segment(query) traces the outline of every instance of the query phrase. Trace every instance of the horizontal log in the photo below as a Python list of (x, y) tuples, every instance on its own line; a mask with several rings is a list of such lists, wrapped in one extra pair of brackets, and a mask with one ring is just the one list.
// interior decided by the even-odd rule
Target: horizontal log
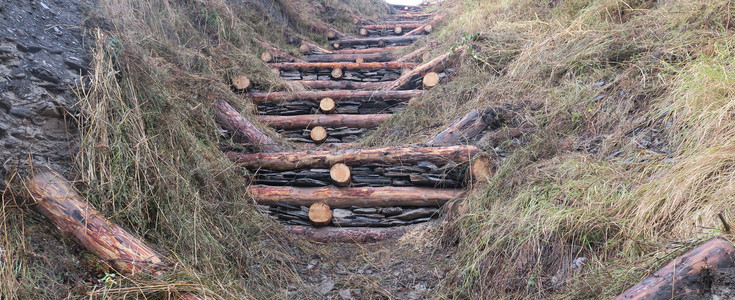
[[(302, 51), (302, 53), (307, 54), (312, 53), (315, 51), (319, 53), (328, 54), (334, 53), (331, 51), (323, 48), (315, 44), (305, 40), (300, 41), (302, 44), (300, 48)], [(306, 50), (308, 51), (303, 51)]]
[[(402, 99), (362, 100), (340, 100), (333, 113), (338, 114), (387, 114), (394, 113), (404, 110), (410, 99)], [(283, 102), (258, 102), (256, 106), (258, 114), (263, 115), (304, 115), (320, 113), (320, 101), (308, 100), (294, 100)]]
[(275, 55), (278, 57), (291, 60), (294, 62), (304, 62), (303, 60), (298, 58), (283, 51), (277, 48), (271, 44), (260, 40), (258, 39), (254, 39), (257, 43), (261, 45), (262, 47), (271, 52), (271, 54)]
[(359, 82), (343, 80), (338, 81), (332, 80), (302, 80), (297, 82), (304, 87), (310, 89), (315, 89), (322, 90), (327, 89), (332, 90), (336, 89), (349, 90), (374, 90), (379, 88), (383, 83), (381, 82)]
[(408, 46), (391, 46), (387, 47), (378, 48), (356, 49), (346, 49), (336, 50), (332, 51), (332, 53), (339, 54), (360, 54), (375, 53), (379, 53), (395, 51), (396, 51), (404, 48)]
[(328, 54), (312, 55), (308, 55), (304, 57), (307, 62), (355, 62), (359, 59), (361, 59), (365, 62), (390, 62), (396, 58), (395, 54), (391, 53), (370, 53), (366, 54)]
[(361, 27), (367, 30), (388, 30), (395, 29), (395, 27), (401, 27), (405, 30), (411, 30), (417, 28), (422, 25), (419, 23), (401, 24), (397, 24), (393, 23), (395, 24), (385, 24), (369, 25), (365, 25)]
[(360, 187), (356, 188), (322, 187), (305, 187), (250, 185), (247, 190), (258, 204), (266, 205), (285, 204), (297, 206), (309, 206), (314, 203), (323, 202), (333, 208), (348, 208), (352, 206), (408, 206), (439, 207), (450, 200), (462, 197), (465, 190), (455, 189), (440, 189), (420, 187)]
[(420, 95), (424, 92), (420, 90), (388, 91), (364, 91), (342, 90), (328, 90), (326, 91), (308, 91), (286, 92), (256, 92), (243, 94), (245, 98), (250, 99), (255, 102), (263, 102), (267, 101), (276, 102), (282, 102), (296, 100), (318, 101), (324, 98), (331, 98), (336, 101), (343, 100), (366, 100), (397, 99), (409, 99)]
[(703, 271), (710, 269), (725, 269), (735, 267), (735, 248), (730, 242), (715, 238), (678, 257), (655, 273), (629, 289), (615, 298), (616, 300), (633, 299), (677, 299), (692, 295), (701, 295), (704, 291), (705, 287), (703, 283)]
[(409, 226), (396, 227), (390, 228), (336, 228), (332, 227), (316, 228), (308, 226), (290, 225), (285, 225), (286, 231), (292, 234), (303, 236), (308, 239), (318, 242), (327, 243), (333, 242), (346, 243), (364, 243), (377, 242), (400, 237), (409, 230)]
[(359, 144), (353, 143), (331, 143), (315, 144), (311, 144), (301, 143), (298, 145), (302, 148), (307, 149), (312, 151), (315, 150), (329, 150), (348, 149), (352, 149), (356, 148), (360, 145)]
[(243, 143), (247, 143), (251, 145), (259, 151), (278, 151), (282, 149), (269, 137), (262, 132), (246, 119), (226, 101), (220, 99), (215, 104), (214, 108), (216, 121), (224, 128), (231, 132), (232, 137), (239, 142)]
[(436, 147), (397, 147), (327, 151), (309, 151), (266, 153), (243, 154), (231, 152), (226, 154), (231, 160), (238, 163), (243, 167), (251, 169), (264, 168), (274, 170), (291, 170), (308, 167), (313, 168), (328, 168), (337, 163), (344, 163), (351, 166), (374, 163), (383, 163), (390, 164), (403, 162), (408, 163), (429, 162), (440, 166), (450, 162), (455, 162), (459, 163), (466, 162), (481, 152), (479, 148), (472, 146), (458, 145), (460, 146)]
[(259, 116), (260, 121), (272, 127), (280, 129), (312, 128), (316, 126), (331, 127), (373, 128), (380, 126), (386, 120), (392, 116), (391, 114), (375, 114), (361, 115), (339, 114), (315, 114), (313, 115), (281, 116)]
[(383, 37), (363, 38), (351, 39), (339, 40), (340, 47), (344, 48), (353, 47), (359, 45), (364, 45), (384, 43), (386, 45), (394, 44), (399, 43), (411, 43), (423, 37), (422, 36), (414, 35), (408, 35), (406, 36), (387, 36)]
[(329, 69), (357, 70), (362, 69), (393, 69), (414, 68), (419, 64), (413, 63), (378, 62), (355, 63), (357, 62), (309, 62), (307, 63), (272, 63), (268, 65), (272, 68), (277, 68), (281, 70), (294, 70), (309, 71)]

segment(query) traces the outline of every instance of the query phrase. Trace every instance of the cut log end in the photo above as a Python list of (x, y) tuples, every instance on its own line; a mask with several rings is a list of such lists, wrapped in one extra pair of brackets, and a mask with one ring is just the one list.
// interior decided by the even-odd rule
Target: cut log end
[(319, 106), (322, 112), (327, 113), (331, 113), (335, 111), (336, 105), (335, 101), (331, 98), (324, 98), (320, 100), (320, 102)]
[(250, 88), (251, 83), (248, 77), (243, 75), (239, 75), (232, 78), (232, 84), (234, 88), (241, 91), (246, 90)]
[(332, 47), (335, 49), (340, 49), (340, 45), (341, 47), (340, 43), (332, 43)]
[(394, 32), (397, 34), (401, 34), (403, 32), (403, 28), (401, 26), (397, 26), (394, 28)]
[(336, 39), (337, 37), (337, 35), (335, 31), (331, 30), (330, 29), (327, 33), (327, 37), (329, 40)]
[(349, 184), (351, 176), (351, 172), (349, 167), (343, 163), (337, 163), (331, 167), (330, 172), (330, 177), (336, 184), (344, 186)]
[(358, 58), (354, 61), (357, 63), (363, 63), (365, 62), (364, 58)]
[(326, 226), (331, 222), (332, 218), (332, 210), (327, 204), (322, 202), (318, 202), (313, 204), (309, 207), (308, 214), (309, 219), (313, 225), (318, 226)]
[(367, 29), (363, 28), (360, 28), (359, 33), (362, 36), (367, 36), (368, 32)]
[(428, 33), (431, 33), (433, 29), (433, 26), (430, 24), (428, 24), (424, 26), (424, 31)]
[(485, 156), (482, 156), (475, 159), (472, 163), (471, 168), (471, 172), (472, 178), (474, 182), (482, 182), (490, 179), (492, 175), (493, 164), (490, 158)]
[(343, 75), (343, 72), (341, 68), (333, 68), (330, 74), (333, 79), (341, 79)]
[(320, 126), (315, 126), (317, 127), (312, 128), (310, 134), (311, 139), (315, 142), (319, 143), (323, 142), (327, 139), (328, 135), (326, 130), (324, 127)]
[(309, 46), (305, 44), (301, 44), (299, 48), (299, 49), (303, 54), (307, 54), (311, 53), (311, 50)]
[(261, 55), (261, 59), (265, 62), (272, 62), (273, 60), (273, 55), (271, 55), (268, 51), (264, 51)]
[(422, 81), (424, 89), (428, 89), (432, 88), (438, 84), (440, 80), (440, 79), (439, 75), (435, 72), (429, 72), (424, 76)]

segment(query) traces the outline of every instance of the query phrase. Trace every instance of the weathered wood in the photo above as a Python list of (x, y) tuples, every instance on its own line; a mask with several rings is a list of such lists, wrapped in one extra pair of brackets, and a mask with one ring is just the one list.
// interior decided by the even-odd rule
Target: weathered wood
[(71, 184), (60, 175), (50, 170), (32, 175), (28, 180), (26, 186), (31, 196), (36, 202), (35, 209), (48, 218), (66, 235), (97, 256), (102, 260), (110, 264), (119, 272), (126, 275), (134, 275), (141, 272), (148, 272), (156, 277), (161, 277), (164, 264), (158, 253), (146, 245), (139, 239), (116, 224), (112, 223), (90, 205), (86, 201), (75, 189)]
[(333, 31), (331, 30), (327, 32), (327, 39), (329, 40), (336, 39), (338, 37), (336, 33)]
[(348, 62), (308, 62), (306, 63), (273, 63), (269, 64), (270, 67), (282, 70), (295, 70), (308, 71), (330, 69), (335, 69), (337, 68), (345, 70), (370, 69), (390, 69), (413, 68), (419, 64), (413, 63), (409, 63), (403, 62), (399, 63), (391, 62), (368, 62), (364, 63)]
[(404, 48), (408, 46), (392, 46), (388, 47), (378, 48), (356, 49), (347, 49), (337, 50), (333, 51), (333, 53), (338, 54), (357, 54), (380, 53), (387, 52), (396, 51)]
[(494, 170), (494, 166), (493, 161), (490, 157), (484, 156), (479, 156), (472, 161), (470, 171), (471, 176), (473, 181), (477, 183), (483, 182), (491, 178), (493, 174)]
[(385, 90), (395, 90), (403, 88), (410, 84), (414, 79), (419, 78), (429, 72), (440, 72), (455, 63), (456, 60), (465, 52), (467, 45), (455, 49), (455, 51), (444, 54), (414, 69), (410, 72), (402, 76), (398, 79), (392, 82), (387, 83), (383, 88)]
[(319, 90), (327, 89), (331, 90), (335, 89), (352, 90), (374, 90), (379, 88), (383, 83), (381, 82), (359, 82), (343, 80), (339, 81), (329, 80), (303, 80), (297, 82), (306, 88), (313, 89), (321, 89)]
[(305, 167), (318, 168), (328, 168), (337, 163), (344, 163), (351, 166), (373, 163), (383, 163), (390, 164), (402, 162), (407, 163), (429, 162), (439, 165), (443, 165), (449, 162), (466, 162), (481, 152), (479, 148), (472, 146), (458, 145), (460, 146), (436, 147), (418, 147), (414, 148), (408, 147), (401, 148), (397, 147), (327, 151), (310, 151), (266, 153), (243, 154), (231, 152), (226, 154), (230, 159), (238, 163), (243, 167), (252, 169), (263, 168), (274, 170), (292, 170)]
[(425, 91), (417, 90), (389, 91), (364, 91), (342, 90), (328, 90), (326, 91), (308, 91), (286, 92), (257, 92), (244, 94), (245, 99), (250, 99), (255, 102), (263, 102), (267, 101), (278, 102), (283, 102), (293, 100), (299, 100), (318, 101), (324, 98), (331, 98), (337, 101), (342, 100), (361, 100), (400, 99), (408, 99), (420, 95)]
[(388, 36), (368, 38), (360, 38), (341, 40), (339, 42), (340, 46), (338, 47), (347, 48), (352, 47), (360, 45), (373, 45), (378, 44), (382, 42), (386, 45), (401, 44), (406, 44), (411, 43), (423, 37), (422, 36), (412, 35), (404, 35), (402, 36)]
[(327, 115), (321, 114), (314, 114), (310, 115), (282, 116), (259, 116), (260, 121), (272, 127), (280, 129), (314, 128), (314, 126), (333, 127), (368, 128), (374, 128), (379, 126), (393, 115), (389, 114), (365, 114), (361, 115), (341, 114), (331, 114)]
[(426, 145), (433, 146), (441, 146), (452, 145), (464, 141), (470, 140), (487, 128), (488, 124), (495, 123), (497, 115), (493, 109), (486, 109), (481, 113), (476, 110), (471, 111), (450, 125), (444, 130), (433, 137), (426, 142)]
[(312, 204), (309, 208), (308, 213), (308, 217), (311, 222), (316, 226), (325, 226), (329, 224), (332, 220), (332, 211), (330, 207), (326, 204), (322, 202)]
[[(331, 27), (327, 33), (327, 35), (328, 39), (334, 39), (339, 37), (340, 38), (350, 39), (357, 38), (353, 36)], [(332, 37), (330, 38), (330, 33), (332, 33)]]
[(615, 300), (634, 299), (658, 300), (671, 299), (679, 299), (679, 297), (700, 295), (704, 291), (703, 274), (704, 270), (732, 268), (735, 264), (735, 248), (730, 242), (716, 238), (708, 241), (694, 249), (678, 257), (655, 273), (616, 297)]
[(311, 55), (306, 56), (305, 60), (309, 62), (353, 62), (358, 59), (362, 59), (364, 63), (365, 62), (388, 62), (393, 60), (397, 57), (392, 53), (369, 53), (367, 54), (333, 54)]
[(232, 78), (232, 84), (235, 89), (243, 91), (249, 89), (251, 85), (251, 82), (247, 76), (243, 75), (237, 75)]
[(336, 109), (336, 105), (335, 101), (331, 98), (326, 97), (320, 100), (319, 107), (322, 112), (327, 114), (332, 113)]
[(327, 131), (324, 127), (320, 126), (316, 126), (311, 129), (310, 134), (311, 139), (315, 142), (318, 143), (324, 142), (327, 138), (328, 136)]
[(251, 144), (252, 146), (260, 151), (280, 151), (281, 149), (273, 140), (262, 132), (246, 119), (229, 104), (225, 101), (220, 99), (215, 104), (214, 108), (216, 121), (224, 128), (231, 132), (232, 135), (238, 142)]
[(286, 231), (292, 234), (303, 236), (308, 239), (318, 242), (327, 243), (333, 242), (344, 243), (366, 243), (377, 242), (397, 238), (403, 235), (409, 228), (408, 226), (395, 227), (389, 228), (336, 228), (332, 227), (316, 228), (308, 226), (290, 225), (286, 225)]
[(359, 35), (363, 36), (367, 36), (368, 32), (368, 30), (364, 28), (360, 28), (359, 31)]
[(350, 184), (351, 175), (350, 168), (346, 165), (342, 163), (337, 163), (330, 168), (330, 179), (338, 185), (344, 186)]
[(272, 54), (276, 55), (278, 57), (296, 62), (303, 62), (303, 60), (287, 53), (266, 42), (262, 41), (258, 39), (254, 39), (255, 41)]
[(439, 44), (434, 41), (430, 41), (430, 42), (420, 48), (415, 50), (410, 53), (403, 56), (395, 60), (395, 62), (406, 62), (411, 60), (421, 55), (428, 50), (437, 46)]
[(423, 89), (430, 89), (437, 85), (439, 83), (440, 79), (439, 75), (435, 72), (430, 72), (426, 74), (425, 74), (422, 80), (422, 83)]
[(437, 23), (444, 19), (446, 15), (442, 14), (436, 16), (430, 21), (422, 25), (417, 27), (409, 32), (405, 33), (405, 35), (417, 35), (425, 33), (429, 33), (433, 30), (433, 26)]
[(278, 203), (300, 206), (307, 206), (322, 201), (333, 208), (348, 208), (352, 206), (408, 206), (439, 207), (448, 201), (463, 196), (465, 191), (457, 189), (439, 189), (419, 187), (370, 187), (348, 188), (329, 187), (305, 188), (286, 186), (274, 186), (252, 185), (248, 189), (249, 193), (258, 204), (271, 205)]

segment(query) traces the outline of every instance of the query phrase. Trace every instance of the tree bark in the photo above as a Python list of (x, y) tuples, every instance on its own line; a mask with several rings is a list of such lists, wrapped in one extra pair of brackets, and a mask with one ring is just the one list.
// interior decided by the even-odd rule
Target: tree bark
[(383, 83), (381, 82), (359, 82), (343, 80), (342, 81), (326, 80), (302, 80), (297, 82), (306, 88), (313, 89), (323, 90), (327, 89), (328, 90), (340, 89), (347, 90), (374, 90), (379, 88)]
[(354, 62), (358, 59), (362, 59), (364, 63), (365, 62), (390, 62), (396, 58), (395, 54), (391, 53), (371, 53), (367, 54), (334, 54), (312, 55), (305, 56), (305, 60), (309, 62)]
[(264, 101), (281, 102), (295, 100), (318, 101), (324, 98), (331, 98), (336, 101), (341, 100), (371, 100), (394, 99), (409, 99), (420, 95), (425, 91), (417, 90), (389, 91), (364, 91), (342, 90), (328, 90), (324, 91), (308, 91), (286, 92), (257, 92), (244, 94), (246, 99), (250, 99), (255, 102), (266, 102)]
[(110, 263), (119, 273), (127, 275), (134, 275), (143, 271), (148, 272), (157, 277), (161, 277), (164, 264), (158, 253), (146, 245), (139, 239), (108, 220), (85, 201), (83, 197), (75, 190), (73, 186), (60, 175), (54, 172), (48, 171), (33, 175), (28, 181), (26, 186), (32, 197), (36, 202), (35, 209), (48, 218), (65, 234), (104, 261)]
[(386, 44), (395, 43), (410, 43), (422, 38), (422, 36), (412, 35), (404, 35), (402, 36), (391, 36), (368, 38), (360, 38), (340, 40), (339, 43), (341, 48), (351, 47), (359, 45), (373, 44), (382, 42)]
[(450, 52), (440, 56), (416, 68), (392, 82), (387, 82), (383, 89), (384, 90), (397, 90), (403, 88), (415, 79), (423, 76), (429, 72), (440, 72), (455, 63), (458, 58), (465, 52), (467, 45), (460, 47), (453, 52)]
[(359, 227), (353, 228), (336, 228), (332, 227), (316, 228), (306, 226), (290, 225), (286, 225), (286, 231), (292, 234), (303, 236), (313, 241), (325, 243), (335, 242), (342, 243), (364, 243), (377, 242), (400, 237), (410, 228), (406, 226), (387, 228), (363, 228)]
[(220, 99), (215, 104), (215, 118), (220, 125), (231, 132), (232, 136), (239, 142), (251, 144), (254, 147), (260, 151), (264, 151), (268, 152), (273, 151), (280, 151), (281, 149), (273, 140), (262, 132), (246, 119), (229, 104), (225, 101)]
[(379, 53), (395, 51), (405, 48), (407, 46), (391, 46), (389, 47), (378, 48), (356, 49), (348, 49), (336, 50), (331, 53), (342, 54), (358, 54)]
[(686, 295), (695, 295), (704, 291), (703, 278), (703, 272), (707, 270), (731, 268), (735, 265), (735, 247), (727, 241), (716, 238), (708, 241), (694, 249), (677, 258), (650, 276), (615, 298), (616, 300), (631, 299), (677, 299)]
[(310, 115), (282, 116), (259, 116), (259, 120), (263, 123), (275, 128), (282, 129), (312, 128), (316, 126), (331, 127), (371, 128), (378, 127), (389, 118), (393, 115), (389, 114), (366, 114), (362, 115), (342, 114), (314, 114)]
[(287, 53), (266, 42), (262, 41), (258, 39), (254, 39), (255, 41), (272, 54), (276, 55), (275, 56), (291, 60), (294, 62), (304, 62), (303, 60)]
[(462, 141), (470, 140), (487, 128), (488, 124), (486, 120), (494, 119), (494, 114), (490, 108), (481, 114), (477, 110), (473, 110), (447, 127), (447, 128), (430, 139), (425, 144), (429, 146), (441, 146), (452, 145)]
[(299, 206), (309, 206), (314, 203), (323, 202), (333, 208), (348, 208), (352, 206), (370, 207), (381, 206), (406, 206), (439, 207), (450, 200), (464, 196), (464, 191), (457, 189), (439, 189), (420, 187), (375, 187), (341, 188), (332, 186), (312, 188), (303, 188), (287, 186), (274, 186), (252, 185), (247, 189), (258, 204), (266, 205), (285, 204)]
[(309, 62), (307, 63), (273, 63), (269, 64), (270, 67), (282, 70), (292, 70), (311, 71), (327, 69), (333, 69), (338, 68), (346, 70), (367, 69), (390, 69), (413, 68), (419, 64), (413, 63), (378, 62), (359, 63), (351, 62)]
[(445, 147), (399, 148), (395, 147), (368, 149), (358, 149), (327, 151), (312, 151), (265, 153), (243, 154), (232, 152), (226, 154), (233, 161), (238, 163), (243, 167), (251, 169), (261, 168), (282, 171), (308, 167), (313, 168), (328, 168), (337, 163), (341, 162), (351, 166), (358, 166), (362, 164), (377, 163), (391, 164), (396, 163), (416, 163), (424, 161), (433, 163), (440, 166), (450, 162), (466, 162), (481, 152), (478, 147), (461, 145)]
[(407, 36), (412, 35), (417, 35), (421, 34), (425, 32), (432, 32), (430, 31), (432, 30), (428, 28), (433, 28), (434, 25), (443, 19), (446, 15), (442, 14), (435, 17), (430, 21), (404, 34), (405, 35)]

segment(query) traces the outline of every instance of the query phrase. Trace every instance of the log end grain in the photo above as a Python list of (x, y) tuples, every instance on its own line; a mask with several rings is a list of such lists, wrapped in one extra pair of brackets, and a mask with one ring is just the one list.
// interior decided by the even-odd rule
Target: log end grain
[(332, 211), (330, 207), (326, 203), (322, 202), (318, 202), (313, 204), (309, 207), (308, 214), (309, 219), (313, 225), (318, 226), (325, 226), (329, 224), (332, 220)]
[(403, 28), (401, 26), (397, 26), (394, 28), (394, 32), (397, 34), (401, 34), (403, 32)]
[(360, 28), (359, 33), (362, 36), (367, 36), (368, 32), (367, 29), (363, 28)]
[(261, 55), (261, 59), (265, 62), (272, 62), (273, 60), (273, 55), (268, 52), (269, 51), (264, 51)]
[(312, 128), (310, 132), (310, 136), (313, 141), (317, 143), (319, 143), (323, 142), (327, 139), (328, 135), (326, 130), (324, 127), (320, 126), (315, 126), (317, 127)]
[(332, 113), (336, 109), (336, 105), (335, 101), (331, 98), (324, 98), (320, 100), (320, 102), (319, 106), (322, 112), (327, 113)]
[(360, 58), (362, 57), (358, 58), (354, 61), (357, 63), (363, 63), (365, 62), (364, 58)]
[(422, 81), (424, 89), (429, 89), (435, 86), (439, 83), (440, 79), (439, 75), (435, 72), (430, 72), (425, 75), (424, 76)]
[(330, 74), (333, 79), (341, 79), (343, 75), (343, 70), (340, 68), (333, 68)]
[(431, 54), (428, 52), (426, 52), (422, 54), (421, 58), (424, 63), (428, 62), (432, 60)]
[(235, 89), (240, 90), (245, 90), (249, 89), (251, 84), (250, 80), (247, 76), (243, 75), (239, 75), (232, 78), (232, 84)]
[(337, 163), (330, 168), (330, 177), (336, 184), (344, 186), (349, 184), (351, 176), (351, 172), (349, 167), (343, 163)]
[(481, 156), (473, 160), (471, 167), (471, 172), (472, 178), (474, 182), (482, 182), (487, 180), (492, 177), (493, 170), (494, 166), (491, 159), (486, 156)]
[(430, 24), (428, 24), (424, 26), (424, 31), (428, 33), (431, 33), (433, 29), (433, 26)]

